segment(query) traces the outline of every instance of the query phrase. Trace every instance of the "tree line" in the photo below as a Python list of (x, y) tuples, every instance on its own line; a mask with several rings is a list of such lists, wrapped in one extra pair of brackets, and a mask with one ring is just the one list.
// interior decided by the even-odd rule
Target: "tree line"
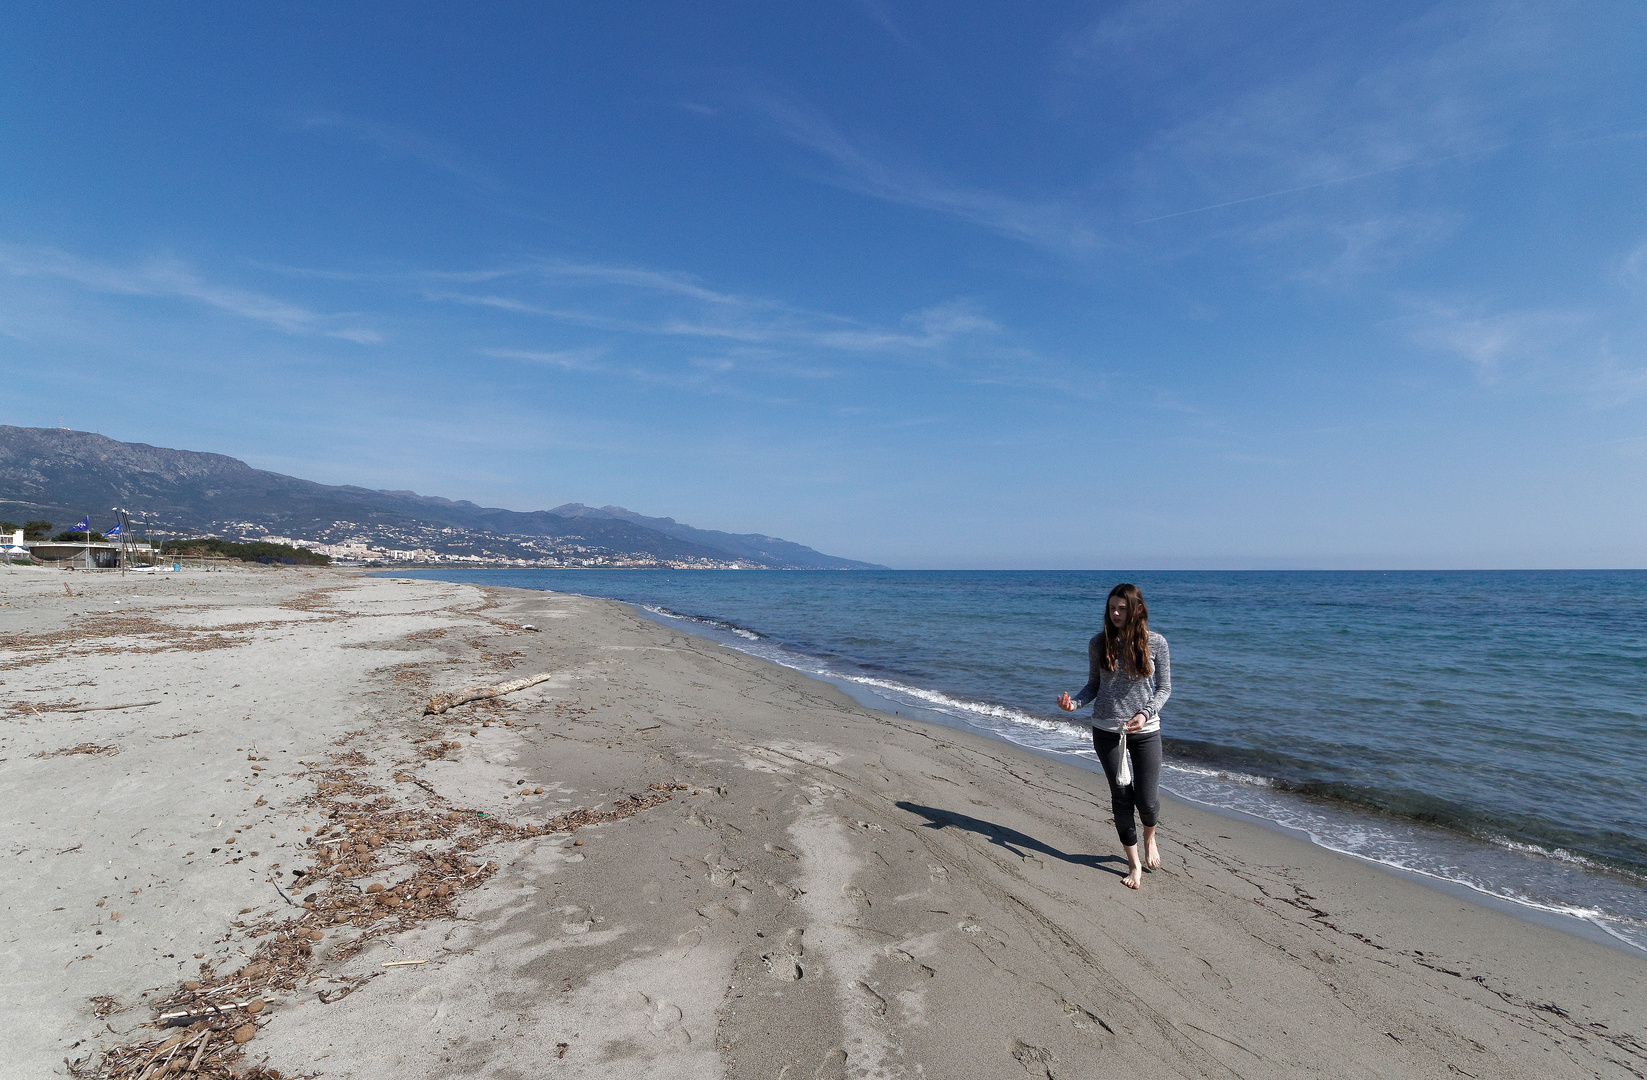
[(161, 544), (162, 554), (183, 556), (214, 555), (237, 559), (244, 562), (288, 562), (301, 565), (330, 566), (331, 556), (303, 548), (267, 542), (233, 542), (211, 537), (166, 541)]
[[(169, 555), (214, 555), (249, 562), (279, 562), (303, 565), (330, 566), (332, 557), (309, 549), (267, 542), (235, 542), (207, 537), (179, 540), (168, 540), (160, 545), (160, 552)], [(86, 543), (88, 532), (72, 530), (50, 535), (55, 523), (43, 520), (31, 520), (22, 524), (0, 521), (0, 533), (10, 534), (23, 530), (26, 540), (44, 540), (48, 538), (60, 542)], [(89, 542), (106, 543), (105, 535), (94, 530), (89, 533)]]

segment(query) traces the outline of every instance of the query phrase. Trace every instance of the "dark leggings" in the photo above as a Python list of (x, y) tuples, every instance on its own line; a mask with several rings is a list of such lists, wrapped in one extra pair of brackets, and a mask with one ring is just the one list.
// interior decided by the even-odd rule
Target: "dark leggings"
[(1159, 813), (1158, 783), (1161, 764), (1161, 741), (1159, 731), (1142, 734), (1128, 734), (1127, 751), (1132, 758), (1133, 783), (1123, 789), (1115, 783), (1121, 757), (1119, 733), (1093, 729), (1094, 748), (1103, 766), (1110, 788), (1115, 826), (1123, 846), (1131, 847), (1138, 843), (1138, 832), (1134, 817), (1134, 810), (1144, 826), (1152, 827), (1157, 824)]

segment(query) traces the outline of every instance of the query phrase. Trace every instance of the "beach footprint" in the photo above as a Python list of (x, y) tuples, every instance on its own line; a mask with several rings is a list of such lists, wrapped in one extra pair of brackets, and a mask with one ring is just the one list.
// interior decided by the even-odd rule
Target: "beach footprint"
[(683, 1012), (678, 1006), (664, 998), (655, 999), (644, 993), (636, 991), (640, 1010), (647, 1022), (647, 1029), (653, 1037), (676, 1048), (683, 1048), (691, 1043), (691, 1036), (683, 1025)]
[(561, 928), (564, 934), (577, 935), (587, 933), (594, 923), (595, 919), (589, 908), (579, 904), (564, 905), (559, 909), (562, 917)]
[(884, 998), (866, 983), (860, 980), (852, 982), (852, 987), (857, 994), (861, 1003), (873, 1016), (884, 1017), (887, 1011), (887, 1004)]
[(836, 1048), (827, 1053), (813, 1074), (813, 1080), (847, 1080), (848, 1075), (847, 1068), (848, 1055), (844, 1049)]
[(1066, 999), (1060, 999), (1060, 1005), (1063, 1011), (1078, 1031), (1092, 1031), (1099, 1028), (1113, 1035), (1114, 1031), (1107, 1022), (1081, 1005), (1071, 1002)]
[(804, 970), (800, 961), (804, 955), (802, 940), (805, 930), (798, 928), (791, 928), (773, 950), (762, 955), (761, 959), (770, 974), (781, 981), (797, 981), (804, 977)]
[(702, 860), (708, 868), (708, 879), (712, 885), (724, 887), (737, 885), (741, 868), (723, 851), (712, 851), (705, 854)]
[(921, 962), (912, 954), (902, 949), (888, 947), (886, 954), (890, 959), (909, 966), (911, 973), (918, 983), (922, 980), (934, 978), (936, 974), (935, 969)]
[(1201, 972), (1202, 978), (1226, 991), (1232, 990), (1233, 985), (1230, 979), (1214, 968), (1205, 958), (1195, 957), (1206, 968)]
[(1011, 1055), (1024, 1069), (1029, 1075), (1037, 1080), (1055, 1080), (1050, 1066), (1056, 1059), (1048, 1049), (1024, 1042), (1020, 1039), (1014, 1038), (1009, 1041), (1008, 1048)]
[(702, 944), (703, 936), (702, 931), (698, 929), (691, 929), (677, 936), (674, 946), (666, 955), (672, 960), (677, 962), (683, 960), (695, 949)]
[(428, 1020), (433, 1021), (440, 1019), (444, 1012), (444, 1001), (441, 989), (433, 985), (426, 985), (411, 995), (407, 1002), (410, 1010), (424, 1015)]

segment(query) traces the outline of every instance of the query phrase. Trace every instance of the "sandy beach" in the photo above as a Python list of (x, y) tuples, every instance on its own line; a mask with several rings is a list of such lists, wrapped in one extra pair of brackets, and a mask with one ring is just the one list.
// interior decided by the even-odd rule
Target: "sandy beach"
[[(2, 1076), (206, 1076), (907, 1078), (1262, 1077), (1640, 1077), (1647, 1074), (1647, 960), (1468, 902), (1258, 826), (1169, 802), (1160, 834), (1164, 866), (1129, 892), (1101, 775), (999, 743), (871, 711), (797, 673), (651, 623), (616, 603), (555, 594), (359, 576), (343, 571), (251, 567), (128, 577), (19, 568), (0, 574), (5, 944)], [(429, 714), (431, 696), (542, 675), (534, 686)]]

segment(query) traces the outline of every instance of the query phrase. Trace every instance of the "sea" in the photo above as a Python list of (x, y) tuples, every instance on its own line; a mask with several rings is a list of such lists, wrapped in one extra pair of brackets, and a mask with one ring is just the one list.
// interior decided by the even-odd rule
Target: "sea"
[(393, 574), (580, 594), (625, 601), (650, 618), (833, 683), (870, 707), (995, 738), (1097, 770), (1088, 727), (1053, 704), (1060, 691), (1078, 692), (1087, 677), (1085, 642), (1100, 626), (1108, 590), (1124, 580), (1142, 589), (1152, 628), (1170, 641), (1173, 693), (1162, 715), (1164, 790), (1182, 799), (1289, 830), (1320, 845), (1632, 950), (1647, 952), (1647, 571), (1341, 572), (741, 571), (464, 569)]

